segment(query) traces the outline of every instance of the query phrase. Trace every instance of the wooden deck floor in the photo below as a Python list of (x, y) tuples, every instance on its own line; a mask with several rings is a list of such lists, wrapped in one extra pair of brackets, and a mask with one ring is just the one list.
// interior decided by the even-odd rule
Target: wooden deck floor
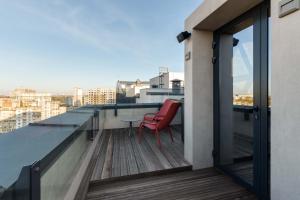
[(175, 141), (172, 143), (168, 133), (161, 133), (162, 149), (159, 149), (156, 144), (155, 138), (151, 133), (146, 131), (143, 139), (141, 143), (138, 143), (136, 134), (130, 137), (128, 135), (128, 129), (121, 129), (105, 130), (101, 136), (99, 148), (99, 152), (97, 159), (91, 178), (92, 182), (110, 178), (127, 176), (160, 171), (170, 169), (180, 169), (191, 168), (191, 166), (188, 162), (184, 160), (183, 151), (184, 146), (181, 140), (180, 127), (173, 127), (174, 139)]
[(137, 200), (141, 199), (145, 200), (149, 199), (154, 200), (169, 200), (173, 199), (182, 200), (192, 200), (194, 199), (203, 200), (255, 200), (256, 199), (255, 195), (233, 182), (231, 178), (218, 172), (215, 169), (212, 168), (196, 171), (179, 172), (166, 175), (155, 176), (144, 178), (138, 178), (130, 180), (101, 182), (97, 182), (90, 184), (89, 190), (86, 199), (89, 200), (120, 200), (118, 199), (127, 200)]

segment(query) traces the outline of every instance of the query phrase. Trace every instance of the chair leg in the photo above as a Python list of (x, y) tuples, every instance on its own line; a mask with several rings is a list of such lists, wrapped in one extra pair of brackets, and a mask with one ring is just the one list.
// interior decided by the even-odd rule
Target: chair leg
[(161, 144), (159, 132), (156, 130), (155, 133), (156, 138), (158, 147), (161, 149)]
[(171, 139), (172, 141), (173, 142), (174, 142), (173, 135), (172, 131), (170, 127), (168, 127), (168, 131)]
[(141, 143), (141, 139), (143, 132), (143, 124), (141, 123), (139, 127), (138, 135), (138, 139), (139, 143)]

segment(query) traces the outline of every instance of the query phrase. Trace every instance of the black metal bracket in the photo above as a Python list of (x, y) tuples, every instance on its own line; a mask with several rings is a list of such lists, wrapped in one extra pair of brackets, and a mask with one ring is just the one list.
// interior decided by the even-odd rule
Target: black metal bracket
[(212, 63), (215, 64), (217, 60), (217, 57), (212, 57)]
[(214, 40), (212, 43), (212, 49), (215, 49), (217, 45), (217, 44)]

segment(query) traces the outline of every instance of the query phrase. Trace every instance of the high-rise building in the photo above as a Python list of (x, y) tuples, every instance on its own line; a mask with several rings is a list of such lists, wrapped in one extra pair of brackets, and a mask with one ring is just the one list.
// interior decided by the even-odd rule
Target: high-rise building
[(77, 88), (74, 88), (73, 102), (73, 106), (78, 107), (82, 106), (83, 104), (83, 90), (80, 88), (76, 87)]
[(97, 89), (92, 89), (88, 90), (87, 104), (91, 105), (96, 104), (112, 104), (116, 103), (116, 93), (115, 89), (105, 88), (95, 88)]

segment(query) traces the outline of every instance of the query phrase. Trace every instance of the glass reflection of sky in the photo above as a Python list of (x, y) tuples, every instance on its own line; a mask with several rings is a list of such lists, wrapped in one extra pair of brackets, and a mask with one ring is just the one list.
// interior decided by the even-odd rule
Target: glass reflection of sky
[(233, 49), (233, 81), (234, 95), (240, 94), (245, 95), (252, 95), (253, 93), (253, 26), (251, 26), (239, 32), (234, 35), (235, 38), (239, 39), (239, 44), (235, 47)]

